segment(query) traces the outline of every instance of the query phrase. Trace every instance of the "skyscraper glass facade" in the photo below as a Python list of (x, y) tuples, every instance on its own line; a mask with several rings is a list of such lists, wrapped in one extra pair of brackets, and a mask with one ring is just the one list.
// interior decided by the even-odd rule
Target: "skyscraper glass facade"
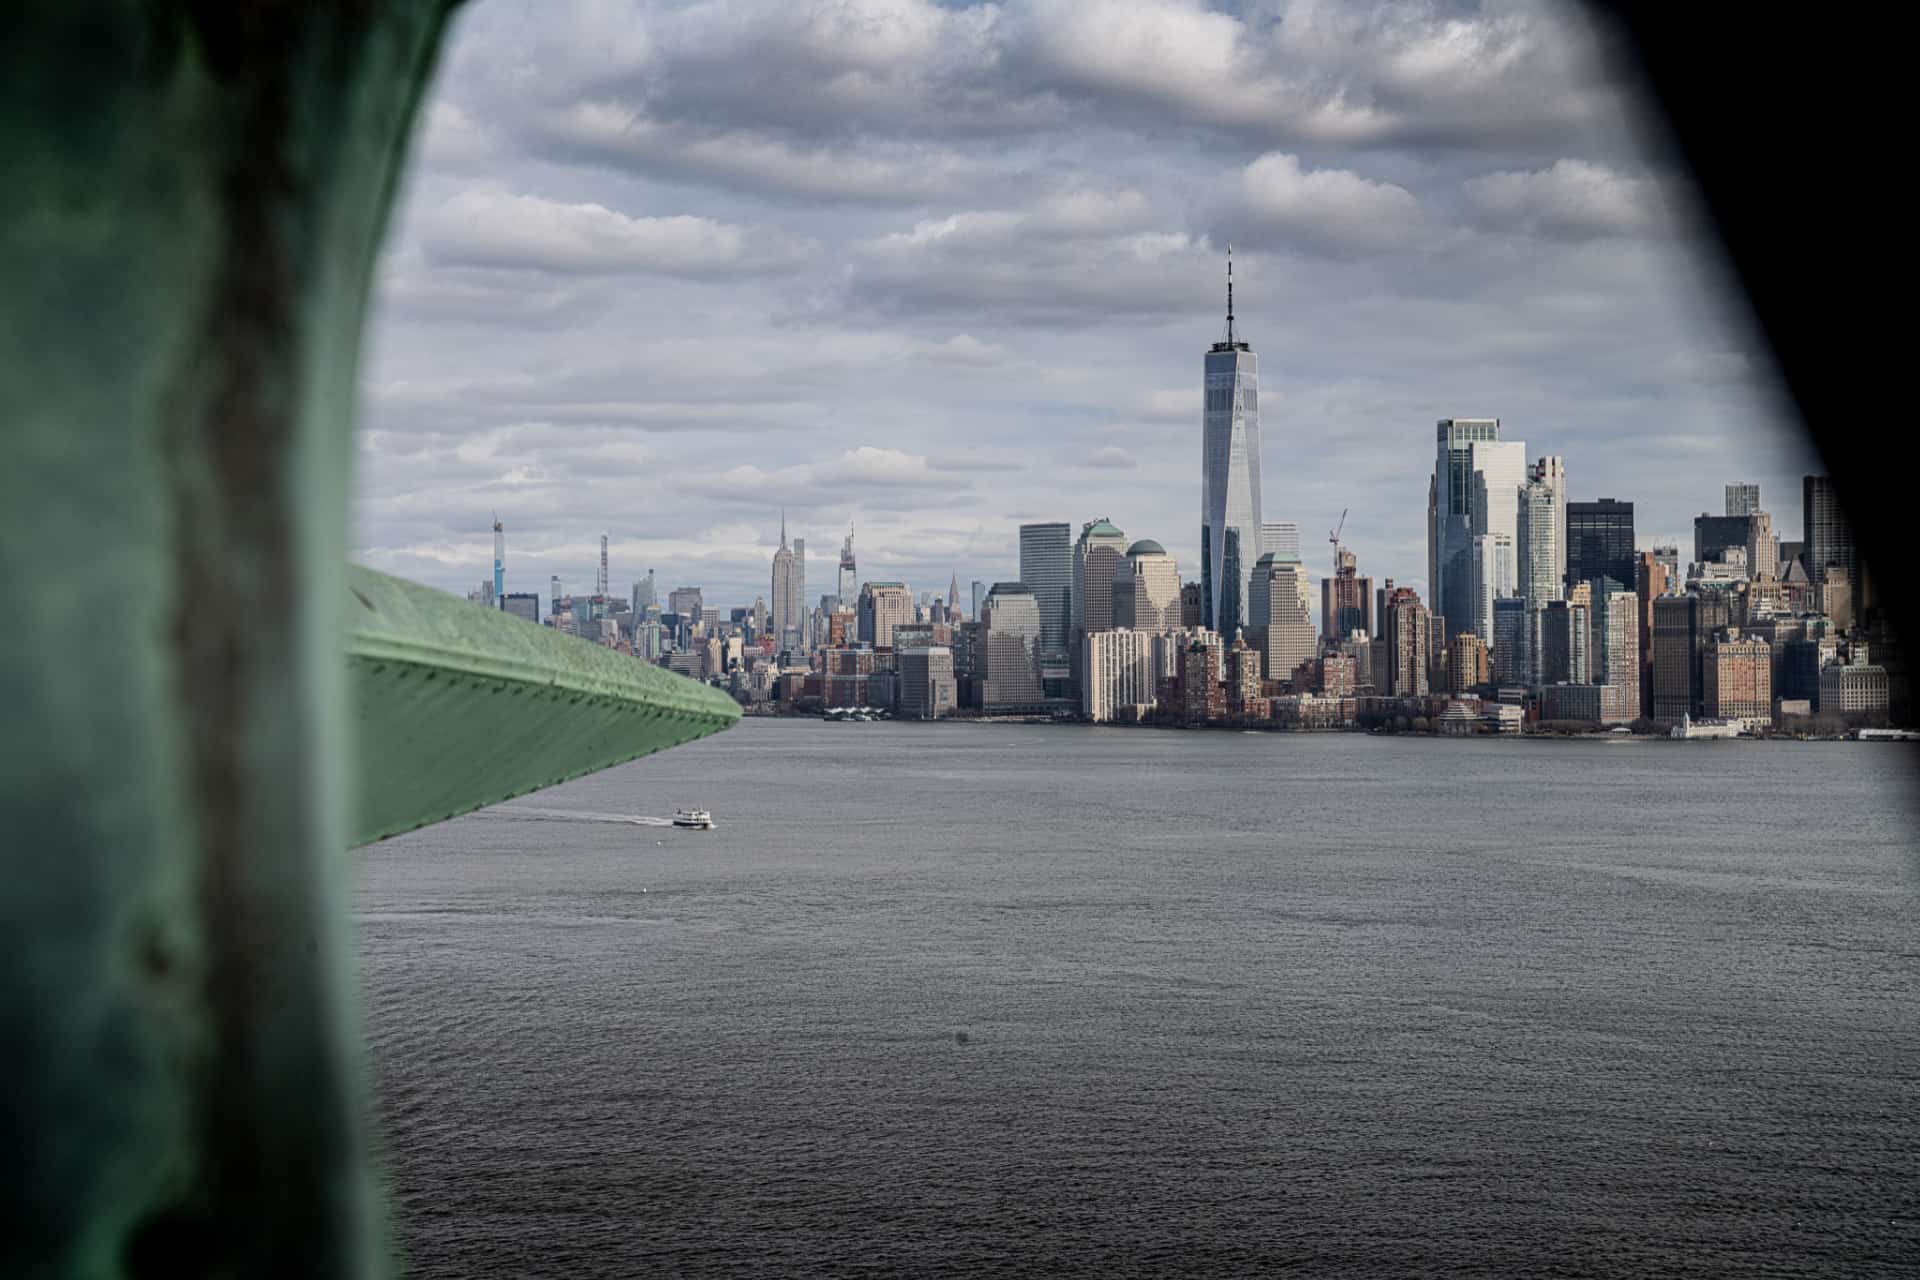
[(1631, 588), (1635, 580), (1634, 506), (1632, 502), (1602, 499), (1595, 502), (1571, 502), (1567, 504), (1567, 532), (1568, 544), (1566, 581), (1568, 585), (1609, 578), (1616, 588)]
[(1021, 525), (1020, 530), (1020, 580), (1032, 594), (1039, 611), (1039, 645), (1042, 661), (1057, 664), (1067, 661), (1072, 606), (1073, 564), (1073, 539), (1070, 525), (1064, 521)]
[(1261, 554), (1261, 476), (1257, 361), (1248, 344), (1237, 340), (1234, 328), (1231, 273), (1229, 265), (1227, 334), (1224, 340), (1213, 345), (1204, 358), (1201, 565), (1203, 615), (1211, 629), (1228, 634), (1247, 620), (1245, 592), (1253, 565)]

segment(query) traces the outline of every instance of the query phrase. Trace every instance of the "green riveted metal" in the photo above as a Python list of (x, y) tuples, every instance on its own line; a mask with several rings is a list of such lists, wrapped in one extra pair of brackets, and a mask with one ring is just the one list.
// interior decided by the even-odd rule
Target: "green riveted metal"
[(358, 741), (356, 842), (377, 840), (725, 729), (740, 717), (737, 703), (716, 689), (504, 613), (363, 568), (351, 574), (354, 624), (347, 646)]
[(0, 1275), (12, 1280), (175, 1277), (360, 1277), (391, 1269), (371, 1145), (347, 906), (348, 846), (723, 727), (732, 711), (686, 680), (346, 565), (353, 422), (368, 292), (418, 106), (428, 85), (453, 0), (3, 0), (0, 4), (0, 601), (0, 938)]

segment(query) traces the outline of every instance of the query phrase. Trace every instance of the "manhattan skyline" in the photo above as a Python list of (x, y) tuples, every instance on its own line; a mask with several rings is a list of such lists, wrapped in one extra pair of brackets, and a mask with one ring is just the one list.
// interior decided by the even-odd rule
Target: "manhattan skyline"
[[(457, 592), (489, 573), (491, 509), (508, 526), (508, 590), (591, 582), (602, 530), (610, 533), (616, 590), (649, 568), (742, 605), (763, 593), (783, 505), (794, 534), (814, 541), (812, 584), (832, 581), (823, 557), (857, 519), (862, 576), (927, 587), (1017, 574), (1019, 524), (1107, 515), (1130, 533), (1157, 538), (1197, 578), (1198, 351), (1219, 337), (1221, 262), (1233, 242), (1238, 326), (1263, 363), (1263, 519), (1298, 524), (1310, 574), (1325, 574), (1322, 535), (1349, 508), (1343, 540), (1370, 569), (1426, 591), (1425, 493), (1435, 419), (1498, 416), (1510, 437), (1567, 459), (1570, 498), (1635, 501), (1642, 542), (1680, 542), (1730, 477), (1758, 481), (1776, 506), (1817, 463), (1775, 403), (1746, 338), (1720, 310), (1711, 261), (1686, 230), (1685, 199), (1626, 137), (1617, 101), (1558, 9), (1491, 5), (1450, 25), (1401, 8), (1293, 6), (1284, 22), (1173, 5), (870, 6), (851, 34), (808, 5), (643, 8), (476, 6), (456, 32), (386, 268), (370, 352), (356, 528), (357, 559)], [(841, 92), (776, 73), (801, 54)], [(727, 158), (769, 157), (749, 174)]]

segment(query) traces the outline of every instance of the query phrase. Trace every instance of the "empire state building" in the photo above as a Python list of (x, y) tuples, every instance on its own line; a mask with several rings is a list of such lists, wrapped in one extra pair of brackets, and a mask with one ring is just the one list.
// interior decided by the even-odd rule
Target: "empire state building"
[(1227, 272), (1227, 314), (1224, 340), (1214, 343), (1204, 357), (1205, 386), (1203, 415), (1201, 568), (1202, 616), (1215, 631), (1227, 637), (1247, 622), (1247, 591), (1252, 566), (1261, 553), (1261, 480), (1257, 361), (1248, 344), (1238, 340), (1235, 327), (1231, 254), (1229, 249)]

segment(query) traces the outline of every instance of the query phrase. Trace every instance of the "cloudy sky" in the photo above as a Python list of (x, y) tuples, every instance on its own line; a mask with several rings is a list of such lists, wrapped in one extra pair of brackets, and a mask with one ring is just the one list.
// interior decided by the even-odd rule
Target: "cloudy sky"
[(508, 589), (591, 588), (600, 532), (610, 534), (615, 589), (655, 567), (661, 588), (698, 583), (722, 606), (764, 595), (780, 510), (809, 545), (809, 594), (830, 590), (838, 543), (852, 519), (862, 574), (930, 589), (1017, 576), (1017, 524), (1110, 516), (1129, 536), (1158, 538), (1197, 576), (1202, 352), (1222, 331), (1224, 247), (1233, 244), (1240, 330), (1260, 357), (1266, 519), (1295, 519), (1316, 573), (1341, 510), (1362, 571), (1424, 588), (1426, 495), (1436, 417), (1500, 416), (1506, 437), (1566, 458), (1572, 497), (1634, 499), (1641, 541), (1691, 542), (1691, 516), (1720, 508), (1727, 479), (1757, 479), (1780, 530), (1794, 536), (1806, 450), (1757, 347), (1725, 304), (1716, 260), (1693, 232), (1689, 193), (1632, 134), (1627, 104), (1597, 64), (1574, 14), (1535, 2), (1012, 0), (994, 4), (900, 0), (473, 0), (452, 36), (389, 248), (367, 365), (356, 521), (358, 559), (461, 593), (489, 574), (491, 511), (508, 525)]

